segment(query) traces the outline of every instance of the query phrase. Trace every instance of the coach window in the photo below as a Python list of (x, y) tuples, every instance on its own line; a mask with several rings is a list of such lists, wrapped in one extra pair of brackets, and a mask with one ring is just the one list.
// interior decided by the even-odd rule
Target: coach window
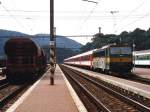
[(83, 58), (83, 61), (85, 61), (86, 57), (85, 55)]
[(150, 59), (150, 56), (148, 54), (147, 59)]
[(88, 54), (85, 58), (85, 60), (88, 60)]
[(83, 56), (82, 60), (84, 61), (85, 60), (85, 56)]
[(79, 56), (78, 61), (80, 61), (80, 57)]
[(78, 58), (76, 58), (76, 61), (78, 61)]
[(87, 55), (87, 60), (89, 60), (90, 56), (91, 55)]
[(146, 60), (147, 58), (146, 54), (143, 58), (143, 60)]
[(83, 58), (83, 61), (85, 61), (85, 55)]
[(148, 59), (150, 59), (150, 55), (149, 54)]
[(135, 59), (138, 60), (138, 56), (135, 56)]
[(146, 57), (146, 60), (150, 59), (149, 58), (148, 54)]
[(87, 60), (87, 57), (89, 56), (85, 56), (85, 60)]

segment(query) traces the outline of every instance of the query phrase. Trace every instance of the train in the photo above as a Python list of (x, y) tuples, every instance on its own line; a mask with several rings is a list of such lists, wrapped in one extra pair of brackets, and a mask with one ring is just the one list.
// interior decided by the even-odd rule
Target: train
[(11, 38), (7, 41), (6, 42), (4, 46), (4, 50), (6, 55), (6, 67), (5, 71), (6, 77), (8, 80), (8, 81), (13, 83), (16, 82), (24, 82), (29, 80), (38, 76), (38, 74), (45, 71), (47, 64), (46, 60), (46, 56), (43, 49), (32, 40), (28, 37), (14, 37), (12, 38)]
[(105, 73), (123, 73), (127, 73), (131, 72), (131, 71), (133, 67), (133, 58), (132, 51), (133, 51), (132, 47), (131, 47), (127, 45), (111, 44), (109, 45), (104, 46), (101, 48), (95, 49), (87, 52), (76, 55), (66, 59), (64, 59), (64, 64), (66, 64), (76, 66), (82, 67), (90, 69), (97, 70), (101, 71)]
[(133, 52), (133, 58), (134, 56), (133, 62), (135, 66), (140, 67), (150, 67), (150, 50), (143, 50), (141, 51), (137, 51)]

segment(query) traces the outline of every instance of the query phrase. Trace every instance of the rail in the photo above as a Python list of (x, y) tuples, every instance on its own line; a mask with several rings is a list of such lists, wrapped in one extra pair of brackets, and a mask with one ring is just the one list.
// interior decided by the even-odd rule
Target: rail
[(89, 90), (88, 90), (83, 86), (82, 85), (82, 84), (67, 72), (64, 71), (66, 75), (67, 74), (72, 80), (73, 81), (74, 81), (82, 91), (82, 93), (83, 91), (85, 95), (86, 93), (86, 95), (90, 100), (92, 103), (96, 105), (98, 111), (107, 112), (111, 112), (103, 103), (98, 100), (95, 96), (91, 94)]
[(12, 91), (11, 91), (7, 94), (3, 96), (0, 100), (0, 108), (4, 107), (6, 104), (16, 96), (23, 90), (27, 87), (27, 84), (24, 85), (19, 87)]
[[(126, 96), (119, 93), (120, 92), (115, 91), (109, 87), (106, 87), (106, 85), (104, 85), (98, 81), (93, 79), (90, 79), (92, 78), (88, 76), (88, 77), (85, 75), (83, 75), (84, 74), (77, 71), (71, 70), (73, 72), (78, 75), (81, 74), (82, 74), (82, 76), (82, 77), (92, 83), (100, 88), (104, 89), (104, 90), (110, 94), (114, 94), (112, 95), (119, 99), (123, 99), (122, 100), (130, 105), (131, 105), (136, 108), (136, 109), (141, 111), (148, 112), (150, 111), (150, 108), (136, 101), (135, 101), (132, 99)], [(86, 94), (87, 93), (90, 94), (85, 90), (84, 90)], [(77, 80), (75, 78), (72, 80)], [(69, 77), (72, 77), (70, 74)], [(99, 105), (98, 102), (97, 105)], [(78, 85), (80, 85), (79, 83)]]

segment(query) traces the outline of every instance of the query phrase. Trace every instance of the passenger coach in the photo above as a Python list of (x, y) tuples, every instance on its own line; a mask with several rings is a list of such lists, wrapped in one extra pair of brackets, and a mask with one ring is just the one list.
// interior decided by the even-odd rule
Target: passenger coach
[(93, 67), (92, 63), (93, 65), (92, 61), (93, 63), (93, 51), (96, 51), (96, 49), (89, 51), (75, 56), (65, 59), (64, 62), (66, 64), (77, 66), (89, 68), (92, 68)]
[(134, 62), (135, 66), (148, 67), (150, 67), (150, 50), (145, 50), (141, 51), (136, 51), (133, 53), (134, 57), (133, 64)]

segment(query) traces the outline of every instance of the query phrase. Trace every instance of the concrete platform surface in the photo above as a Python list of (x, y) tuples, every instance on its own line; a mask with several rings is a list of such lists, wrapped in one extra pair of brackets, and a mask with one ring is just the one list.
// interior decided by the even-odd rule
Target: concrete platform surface
[[(47, 71), (41, 80), (42, 81), (39, 81), (35, 87), (31, 92), (31, 94), (27, 95), (27, 96), (24, 101), (21, 102), (18, 107), (13, 106), (9, 108), (6, 112), (78, 112), (78, 110), (71, 96), (63, 78), (62, 72), (61, 72), (59, 67), (57, 65), (55, 73), (55, 85), (51, 86), (50, 84), (49, 77), (50, 75), (49, 70)], [(14, 108), (16, 109), (13, 109)]]
[(150, 68), (133, 68), (133, 73), (134, 73), (141, 77), (150, 79)]

